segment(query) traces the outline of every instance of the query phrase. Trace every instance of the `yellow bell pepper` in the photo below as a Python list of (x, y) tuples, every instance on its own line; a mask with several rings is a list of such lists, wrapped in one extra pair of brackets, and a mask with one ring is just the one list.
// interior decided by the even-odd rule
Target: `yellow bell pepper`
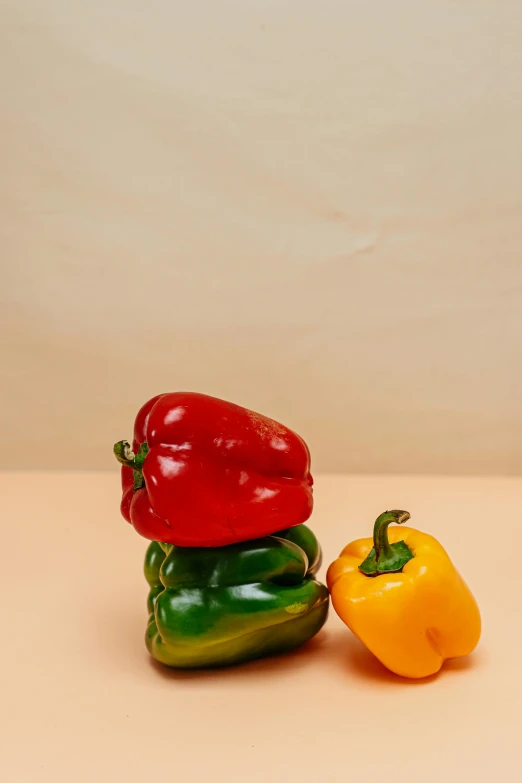
[(380, 661), (392, 672), (407, 678), (421, 678), (437, 673), (446, 659), (466, 656), (474, 650), (481, 635), (481, 618), (477, 603), (463, 579), (455, 569), (445, 550), (432, 536), (411, 528), (387, 528), (393, 522), (401, 524), (411, 518), (408, 512), (393, 510), (381, 514), (375, 522), (373, 538), (360, 539), (348, 544), (328, 569), (327, 582), (334, 609), (347, 626)]

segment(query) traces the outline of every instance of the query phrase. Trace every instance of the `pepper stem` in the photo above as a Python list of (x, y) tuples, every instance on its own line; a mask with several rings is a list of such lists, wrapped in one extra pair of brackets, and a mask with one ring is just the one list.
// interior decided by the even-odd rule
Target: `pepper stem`
[(130, 445), (126, 440), (122, 440), (114, 445), (113, 450), (117, 460), (123, 465), (135, 469), (135, 455)]
[(375, 520), (373, 535), (374, 546), (368, 556), (359, 567), (366, 576), (376, 576), (387, 573), (401, 572), (405, 564), (415, 556), (403, 540), (391, 545), (388, 538), (388, 526), (392, 523), (402, 524), (411, 518), (408, 511), (392, 510), (383, 513)]
[(113, 450), (117, 460), (123, 465), (130, 468), (134, 471), (134, 490), (140, 489), (144, 486), (145, 482), (142, 469), (145, 458), (148, 452), (148, 446), (146, 442), (141, 444), (137, 454), (134, 454), (130, 445), (127, 441), (123, 440), (114, 445)]

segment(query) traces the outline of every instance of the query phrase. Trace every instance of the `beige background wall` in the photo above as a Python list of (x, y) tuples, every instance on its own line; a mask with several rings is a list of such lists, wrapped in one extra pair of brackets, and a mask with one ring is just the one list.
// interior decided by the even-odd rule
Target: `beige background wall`
[(310, 443), (315, 470), (517, 472), (522, 469), (522, 8), (520, 0), (395, 0), (222, 0), (90, 0), (2, 0), (0, 15), (0, 124), (3, 357), (1, 463), (11, 467), (109, 467), (113, 441), (130, 436), (134, 412), (145, 399), (161, 390), (194, 389), (229, 398), (278, 418), (297, 429)]

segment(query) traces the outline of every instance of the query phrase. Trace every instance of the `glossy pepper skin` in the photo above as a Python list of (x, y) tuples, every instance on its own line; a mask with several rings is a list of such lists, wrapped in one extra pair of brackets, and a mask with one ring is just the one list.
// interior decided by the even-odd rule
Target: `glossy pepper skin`
[(314, 535), (304, 524), (271, 536), (218, 548), (186, 548), (155, 542), (149, 545), (145, 560), (145, 575), (150, 587), (148, 599), (149, 622), (146, 634), (146, 645), (152, 656), (161, 663), (178, 668), (194, 668), (226, 666), (289, 650), (300, 645), (315, 635), (326, 621), (329, 604), (328, 589), (313, 577), (320, 565), (321, 551)]
[(437, 673), (447, 659), (465, 656), (471, 653), (478, 643), (481, 632), (481, 620), (478, 606), (468, 587), (453, 565), (447, 553), (434, 537), (412, 528), (390, 528), (388, 537), (388, 523), (395, 522), (401, 523), (409, 518), (408, 512), (390, 511), (380, 516), (375, 523), (374, 538), (359, 539), (347, 545), (328, 569), (327, 582), (334, 609), (343, 621), (363, 643), (390, 671), (407, 678), (422, 678)]
[(122, 514), (143, 537), (185, 547), (218, 547), (269, 535), (281, 529), (301, 524), (309, 518), (313, 504), (309, 449), (297, 434), (273, 420), (229, 402), (198, 393), (177, 392), (155, 396), (143, 406), (136, 417), (132, 447), (124, 440), (115, 445), (115, 453), (122, 464)]

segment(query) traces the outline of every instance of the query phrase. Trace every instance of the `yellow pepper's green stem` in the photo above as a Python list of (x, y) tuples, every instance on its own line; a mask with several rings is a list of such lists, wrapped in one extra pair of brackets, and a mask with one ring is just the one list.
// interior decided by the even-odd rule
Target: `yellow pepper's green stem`
[(373, 538), (377, 564), (384, 564), (392, 557), (393, 551), (389, 542), (388, 535), (388, 525), (394, 522), (401, 524), (410, 519), (410, 515), (407, 511), (394, 510), (385, 512), (378, 517), (374, 525)]
[(381, 574), (390, 573), (401, 571), (405, 564), (415, 556), (403, 540), (391, 545), (388, 538), (388, 526), (392, 523), (402, 524), (411, 518), (407, 511), (397, 510), (383, 512), (375, 521), (373, 535), (374, 546), (368, 556), (359, 567), (366, 576), (377, 576)]

